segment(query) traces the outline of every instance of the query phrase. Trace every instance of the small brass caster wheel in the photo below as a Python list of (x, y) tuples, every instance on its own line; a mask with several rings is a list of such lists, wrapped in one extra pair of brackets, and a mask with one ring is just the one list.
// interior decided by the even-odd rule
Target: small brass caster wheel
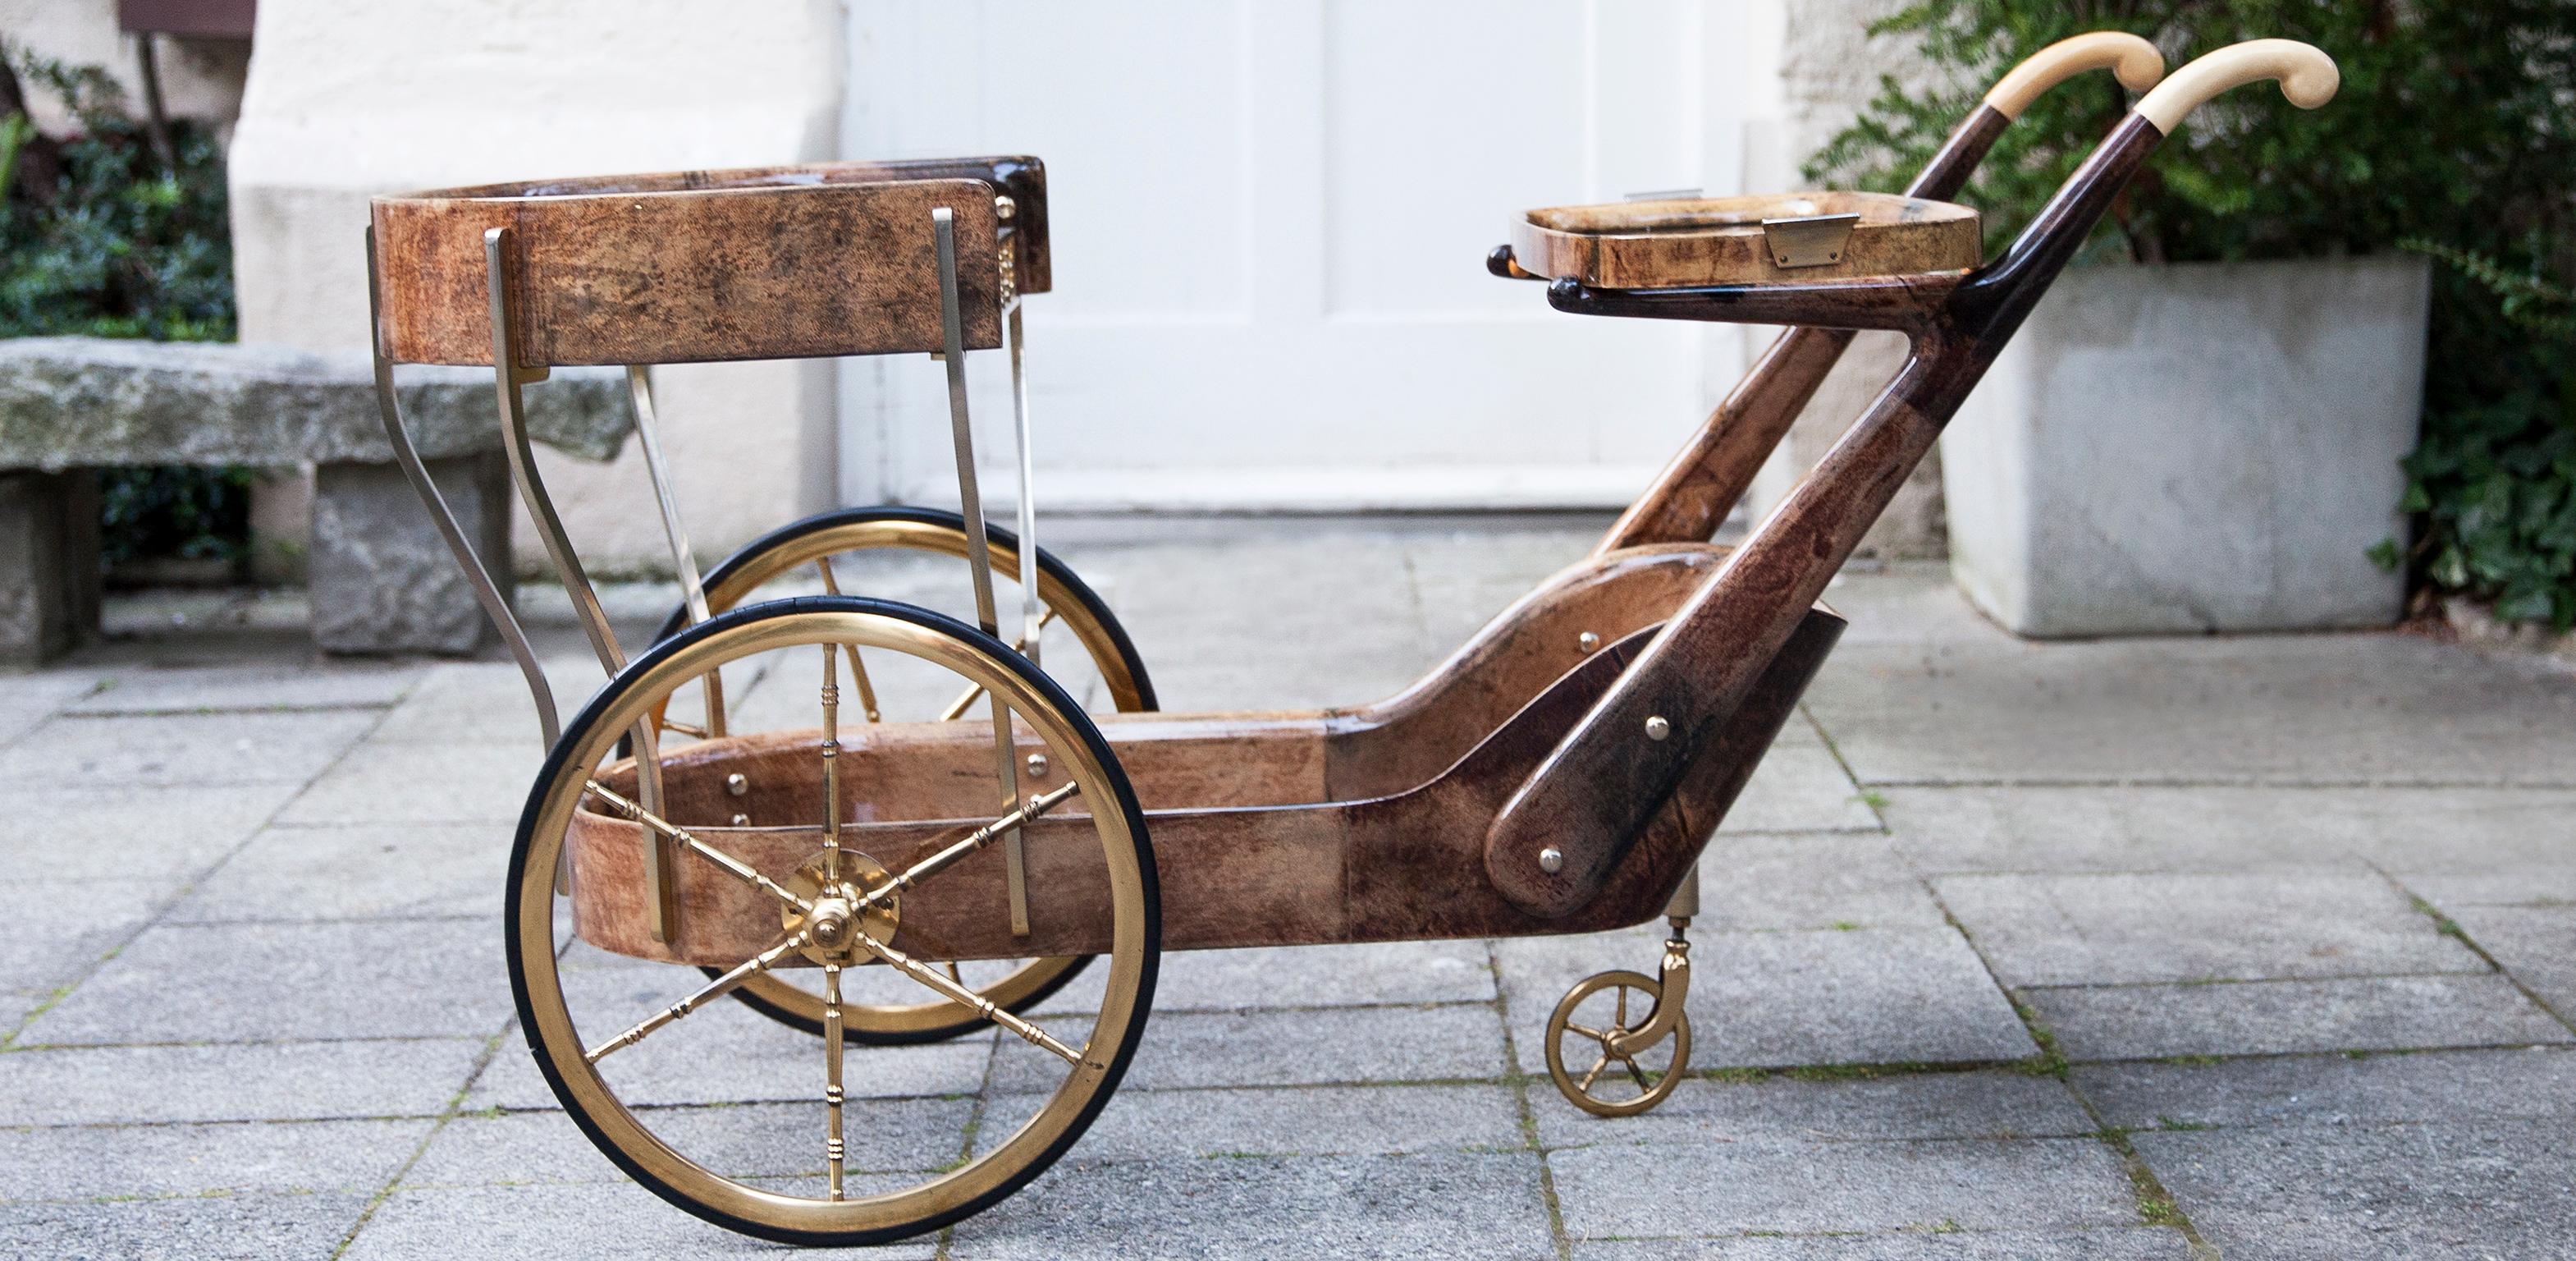
[[(1616, 970), (1596, 974), (1576, 984), (1553, 1010), (1546, 1031), (1545, 1054), (1549, 1075), (1562, 1094), (1577, 1107), (1595, 1115), (1610, 1117), (1638, 1115), (1653, 1109), (1672, 1093), (1686, 1072), (1691, 1048), (1687, 1015), (1673, 1013), (1668, 1035), (1649, 1037), (1663, 990), (1656, 979), (1632, 971)], [(1567, 1043), (1571, 1042), (1577, 1063), (1590, 1062), (1579, 1074), (1567, 1069)], [(1658, 1057), (1659, 1046), (1669, 1043), (1669, 1057)]]

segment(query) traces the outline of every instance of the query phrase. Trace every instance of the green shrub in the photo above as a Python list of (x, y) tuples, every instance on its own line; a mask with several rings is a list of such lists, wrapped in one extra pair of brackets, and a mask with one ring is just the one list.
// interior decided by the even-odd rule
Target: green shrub
[[(2495, 601), (2499, 617), (2569, 624), (2576, 618), (2576, 506), (2568, 453), (2576, 441), (2576, 358), (2535, 316), (2548, 283), (2571, 274), (2571, 192), (2576, 192), (2576, 7), (2565, 0), (2145, 0), (2129, 3), (2034, 0), (1923, 0), (1876, 25), (1873, 33), (1919, 39), (1937, 82), (1912, 93), (1888, 79), (1863, 116), (1819, 152), (1806, 174), (1822, 183), (1896, 191), (2007, 68), (2049, 42), (2088, 30), (2123, 29), (2152, 39), (2173, 67), (2220, 46), (2261, 36), (2303, 39), (2334, 55), (2344, 78), (2338, 98), (2317, 112), (2290, 110), (2268, 89), (2244, 89), (2212, 102), (2156, 154), (2108, 215), (2079, 261), (2169, 262), (2317, 257), (2388, 251), (2409, 240), (2444, 250), (2434, 287), (2421, 447), (2406, 463), (2415, 543), (2385, 542), (2376, 554), (2429, 587)], [(2129, 98), (2108, 76), (2092, 75), (2045, 95), (2006, 133), (1960, 200), (1983, 208), (1994, 247), (2015, 234), (2124, 112)], [(2500, 276), (2541, 284), (2542, 290), (2497, 285)]]
[[(169, 127), (174, 164), (164, 165), (141, 124), (121, 112), (118, 86), (102, 71), (17, 55), (0, 45), (24, 82), (68, 104), (79, 124), (75, 134), (49, 143), (20, 111), (0, 120), (0, 336), (84, 335), (172, 340), (230, 340), (235, 323), (222, 151), (211, 134), (183, 121)], [(240, 558), (247, 544), (250, 474), (247, 470), (178, 467), (102, 470), (103, 550), (111, 562), (159, 556)], [(40, 146), (57, 177), (31, 189), (19, 174)]]

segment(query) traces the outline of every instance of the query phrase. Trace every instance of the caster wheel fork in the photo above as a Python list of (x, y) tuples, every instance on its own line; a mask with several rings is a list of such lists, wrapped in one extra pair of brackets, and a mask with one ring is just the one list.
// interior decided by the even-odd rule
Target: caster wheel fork
[[(1587, 1112), (1604, 1117), (1632, 1116), (1651, 1110), (1667, 1099), (1687, 1072), (1691, 1035), (1685, 1010), (1689, 981), (1687, 918), (1674, 917), (1657, 978), (1626, 970), (1600, 972), (1575, 984), (1553, 1010), (1545, 1034), (1545, 1056), (1551, 1079), (1568, 1101)], [(1578, 1065), (1588, 1056), (1590, 1065), (1578, 1071), (1568, 1069), (1568, 1044)], [(1654, 1052), (1669, 1039), (1669, 1059), (1660, 1059)]]

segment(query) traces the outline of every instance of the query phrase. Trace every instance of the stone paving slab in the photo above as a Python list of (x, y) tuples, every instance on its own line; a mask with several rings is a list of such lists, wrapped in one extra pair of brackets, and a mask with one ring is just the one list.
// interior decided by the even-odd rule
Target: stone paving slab
[(881, 1248), (784, 1251), (779, 1245), (738, 1235), (685, 1214), (634, 1183), (620, 1182), (598, 1184), (515, 1186), (399, 1191), (387, 1197), (342, 1257), (348, 1261), (408, 1261), (429, 1256), (452, 1261), (527, 1261), (531, 1258), (595, 1258), (601, 1261), (672, 1261), (676, 1258), (759, 1257), (864, 1258), (870, 1261), (920, 1261), (937, 1255), (934, 1237)]
[(1987, 783), (2359, 783), (2576, 786), (2576, 678), (2491, 660), (2425, 639), (2396, 635), (2277, 635), (2232, 638), (2154, 639), (2044, 644), (1845, 645), (1827, 662), (1806, 701), (1864, 785)]
[(483, 920), (424, 920), (388, 925), (366, 923), (161, 925), (147, 931), (20, 1035), (21, 1045), (124, 1044), (188, 1042), (273, 1042), (292, 1039), (488, 1036), (503, 1025), (512, 1007), (499, 934)]
[(1948, 876), (1932, 883), (2004, 985), (2017, 987), (2217, 980), (2257, 980), (2443, 972), (2486, 973), (2489, 966), (2376, 873), (2351, 863), (2293, 874), (2121, 874)]
[(373, 1194), (399, 1172), (431, 1130), (433, 1121), (417, 1119), (321, 1121), (280, 1124), (243, 1123), (91, 1126), (0, 1129), (0, 1201), (159, 1197), (260, 1192)]
[(64, 706), (76, 700), (94, 686), (94, 679), (69, 670), (29, 674), (0, 674), (0, 749), (16, 743)]
[(8, 879), (128, 880), (141, 870), (181, 878), (195, 874), (245, 841), (294, 796), (299, 784), (168, 787), (116, 786), (61, 787), (0, 780), (8, 784), (12, 805), (43, 821), (42, 843), (19, 846), (11, 851)]
[(2576, 1225), (2576, 1137), (2561, 1120), (2481, 1120), (2380, 1127), (2311, 1126), (2136, 1135), (2133, 1143), (2198, 1231), (2230, 1261), (2342, 1261), (2356, 1257), (2484, 1259), (2562, 1256)]
[(1534, 1261), (1555, 1256), (1536, 1153), (1450, 1153), (1387, 1157), (1194, 1159), (1091, 1165), (1076, 1153), (1009, 1200), (956, 1227), (947, 1255), (960, 1261), (1108, 1256), (1183, 1261), (1270, 1261), (1282, 1257), (1383, 1258), (1468, 1257)]
[(2191, 1261), (2193, 1253), (2188, 1240), (2177, 1231), (2158, 1227), (2106, 1227), (2076, 1231), (2054, 1232), (2011, 1231), (1897, 1232), (1871, 1235), (1773, 1236), (1687, 1240), (1677, 1239), (1632, 1240), (1576, 1243), (1571, 1254), (1578, 1261)]
[[(1950, 929), (1868, 929), (1849, 931), (1694, 933), (1692, 986), (1688, 1006), (1693, 1026), (1693, 1064), (1701, 1067), (2014, 1061), (2039, 1051), (1966, 942)], [(1612, 934), (1503, 941), (1497, 945), (1517, 1051), (1523, 1071), (1544, 1072), (1541, 1041), (1549, 1013), (1572, 984), (1593, 972), (1616, 968), (1651, 971), (1660, 957), (1661, 926), (1654, 925)]]
[[(1506, 1074), (1500, 1022), (1491, 1006), (1477, 1004), (1218, 1013), (1174, 1013), (1153, 1015), (1121, 1089), (1153, 1090), (1185, 1087), (1308, 1085), (1348, 1082), (1491, 1080)], [(991, 1081), (995, 1092), (1051, 1091), (1062, 1078), (1063, 1061), (1014, 1037), (1000, 1043)]]
[(1841, 1143), (1745, 1142), (1705, 1147), (1606, 1145), (1553, 1153), (1549, 1160), (1571, 1239), (1763, 1232), (2066, 1228), (2138, 1224), (2137, 1195), (2116, 1152), (2094, 1139), (2038, 1139), (2013, 1141), (1961, 1140)]
[[(1784, 743), (1769, 750), (1721, 825), (1721, 832), (1851, 831), (1876, 833), (1881, 830), (1879, 820), (1832, 752), (1817, 744)], [(1804, 725), (1793, 720), (1791, 730)]]
[(365, 824), (482, 824), (514, 829), (543, 760), (529, 748), (468, 745), (446, 747), (372, 740), (359, 744), (277, 816), (278, 823), (292, 825)]
[(288, 1257), (328, 1258), (359, 1222), (372, 1196), (352, 1194), (306, 1195), (262, 1194), (84, 1203), (32, 1203), (0, 1205), (0, 1253), (25, 1257), (76, 1257), (83, 1261), (161, 1261), (178, 1256), (197, 1261), (273, 1261)]
[(1549, 1090), (1533, 1089), (1532, 1107), (1541, 1143), (1550, 1149), (1586, 1145), (2002, 1138), (2089, 1136), (2096, 1126), (2064, 1084), (2053, 1078), (2003, 1070), (1899, 1074), (1865, 1079), (1805, 1079), (1781, 1074), (1754, 1081), (1694, 1080), (1683, 1083), (1659, 1108), (1639, 1116), (1603, 1119), (1579, 1112)]
[(158, 905), (176, 891), (173, 878), (146, 872), (139, 881), (0, 881), (0, 922), (9, 926), (0, 936), (0, 975), (12, 989), (43, 993), (70, 984), (88, 974), (107, 955), (143, 928)]
[(463, 917), (497, 938), (510, 837), (505, 828), (482, 825), (286, 826), (265, 829), (170, 909), (170, 923), (381, 918)]
[(2567, 1028), (2530, 1001), (2503, 975), (2371, 978), (2027, 991), (2025, 998), (2068, 1056), (2078, 1060), (2141, 1059), (2187, 1056), (2524, 1045), (2574, 1042)]
[(1847, 930), (1853, 927), (1943, 928), (1946, 922), (1941, 908), (1883, 835), (1733, 834), (1722, 832), (1711, 840), (1701, 859), (1701, 913), (1694, 922), (1694, 930)]
[[(1077, 1146), (1074, 1154), (1084, 1163), (1169, 1160), (1180, 1157), (1383, 1155), (1518, 1148), (1524, 1145), (1518, 1091), (1501, 1083), (1427, 1086), (1367, 1085), (1281, 1088), (1152, 1090), (1121, 1088)], [(994, 1148), (1008, 1132), (990, 1125), (978, 1131), (978, 1151)], [(1009, 1100), (999, 1113), (1014, 1116), (1030, 1112), (1033, 1100)]]
[[(1178, 952), (1162, 956), (1154, 1000), (1155, 1012), (1384, 1004), (1477, 1003), (1493, 1001), (1496, 991), (1487, 948), (1482, 941), (1440, 941)], [(1047, 1011), (1096, 1011), (1094, 1002), (1050, 1001)], [(1080, 980), (1098, 984), (1106, 968), (1092, 968)]]
[(82, 715), (121, 714), (160, 714), (391, 707), (422, 678), (421, 666), (366, 663), (335, 664), (330, 670), (318, 670), (308, 666), (213, 666), (125, 669), (101, 668), (85, 671), (96, 680), (87, 694), (63, 706), (59, 712)]
[(16, 1050), (0, 1055), (0, 1115), (15, 1123), (46, 1125), (369, 1118), (436, 1115), (455, 1097), (483, 1057), (485, 1043), (477, 1038), (288, 1043), (264, 1045), (206, 1045)]
[(2129, 1064), (2077, 1067), (2073, 1081), (2113, 1127), (2174, 1129), (2290, 1123), (2359, 1124), (2487, 1118), (2576, 1118), (2576, 1051), (2554, 1048), (2362, 1055), (2323, 1055), (2233, 1060), (2204, 1064)]
[(2576, 906), (2467, 906), (2451, 914), (2472, 940), (2544, 1004), (2563, 1017), (2576, 1018)]
[[(402, 1180), (403, 1189), (510, 1184), (624, 1182), (627, 1176), (603, 1155), (571, 1119), (559, 1112), (463, 1113), (440, 1126)], [(818, 1074), (811, 1100), (793, 1103), (638, 1109), (635, 1117), (670, 1146), (703, 1166), (740, 1178), (823, 1175), (825, 1119)], [(971, 1097), (854, 1100), (847, 1108), (848, 1168), (858, 1172), (935, 1169), (954, 1160), (965, 1148), (966, 1127), (977, 1106)]]
[(331, 763), (383, 716), (371, 709), (282, 713), (236, 713), (59, 718), (48, 721), (28, 738), (0, 750), (0, 783), (115, 788), (188, 784), (226, 786), (305, 783)]

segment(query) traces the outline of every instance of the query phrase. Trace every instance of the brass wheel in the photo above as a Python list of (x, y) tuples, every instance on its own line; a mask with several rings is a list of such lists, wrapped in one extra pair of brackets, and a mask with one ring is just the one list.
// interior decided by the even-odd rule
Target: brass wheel
[[(1159, 901), (1143, 815), (1110, 747), (1057, 683), (993, 637), (926, 609), (844, 596), (769, 601), (719, 616), (652, 647), (568, 724), (531, 793), (511, 860), (506, 958), (528, 1047), (557, 1098), (597, 1146), (639, 1182), (685, 1210), (744, 1233), (796, 1243), (859, 1244), (907, 1238), (982, 1210), (1035, 1177), (1078, 1140), (1120, 1081), (1147, 1021), (1159, 956)], [(1091, 1012), (1032, 1024), (951, 978), (942, 935), (978, 931), (939, 911), (1000, 916), (971, 893), (998, 882), (997, 839), (1016, 824), (1048, 886), (1099, 889), (1109, 922), (1078, 925), (1081, 939), (1099, 942), (1105, 982)], [(921, 1078), (924, 1050), (854, 1047), (835, 1035), (814, 1043), (710, 1000), (776, 968), (819, 972), (826, 1030), (847, 1016), (841, 985), (871, 975), (972, 1015), (1000, 1045), (958, 1061), (1008, 1085), (957, 1090)], [(843, 663), (854, 648), (898, 671), (930, 672), (980, 689), (1008, 712), (1021, 750), (1042, 749), (1053, 771), (1006, 813), (991, 743), (963, 739), (987, 719), (857, 734), (837, 723)], [(719, 675), (758, 699), (791, 674), (820, 709), (822, 729), (743, 731), (662, 748), (655, 792), (633, 762), (615, 757), (621, 731)], [(657, 849), (683, 883), (668, 946), (616, 928), (655, 900), (635, 865)], [(920, 746), (981, 749), (981, 784), (949, 762), (904, 781)], [(651, 959), (687, 950), (701, 963), (731, 942), (719, 978)], [(570, 845), (572, 915), (558, 914), (556, 868)], [(778, 821), (740, 826), (723, 817), (745, 797)], [(762, 786), (744, 794), (731, 786), (746, 773)], [(789, 794), (808, 800), (800, 817), (785, 808)], [(1061, 932), (1067, 909), (1043, 905)]]
[[(1545, 1057), (1552, 1081), (1572, 1104), (1592, 1114), (1608, 1117), (1636, 1115), (1654, 1108), (1670, 1095), (1686, 1072), (1691, 1048), (1687, 1016), (1678, 1017), (1669, 1037), (1669, 1056), (1657, 1057), (1654, 1046), (1631, 1046), (1626, 1037), (1646, 1027), (1662, 994), (1658, 980), (1636, 972), (1619, 970), (1595, 974), (1574, 985), (1552, 1012), (1545, 1034)], [(1581, 1069), (1569, 1072), (1565, 1048), (1570, 1041), (1576, 1048)]]
[[(710, 572), (704, 581), (708, 611), (716, 615), (784, 592), (821, 587), (861, 595), (887, 577), (924, 596), (919, 573), (880, 574), (867, 567), (871, 558), (903, 554), (952, 560), (948, 597), (961, 600), (968, 544), (962, 515), (938, 509), (883, 506), (838, 510), (791, 524), (749, 543)], [(1131, 641), (1104, 601), (1063, 562), (1041, 548), (1038, 557), (1040, 600), (1049, 624), (1087, 657), (1098, 698), (1119, 713), (1156, 709), (1151, 680)], [(842, 1036), (854, 1043), (884, 1045), (941, 1041), (974, 1030), (985, 1023), (948, 1002), (845, 1002)], [(955, 977), (1007, 1011), (1023, 1014), (1065, 987), (1081, 973), (1088, 959), (1067, 957), (965, 964)], [(735, 998), (772, 1018), (820, 1037), (823, 1029), (823, 998), (813, 986), (765, 973), (735, 991)], [(1010, 608), (1020, 561), (1017, 535), (988, 523), (988, 544), (1002, 605)], [(929, 717), (933, 714), (887, 713), (872, 687), (860, 695), (870, 720)], [(686, 606), (672, 609), (656, 638), (667, 639), (689, 624)], [(956, 707), (958, 697), (932, 698), (939, 714)]]

